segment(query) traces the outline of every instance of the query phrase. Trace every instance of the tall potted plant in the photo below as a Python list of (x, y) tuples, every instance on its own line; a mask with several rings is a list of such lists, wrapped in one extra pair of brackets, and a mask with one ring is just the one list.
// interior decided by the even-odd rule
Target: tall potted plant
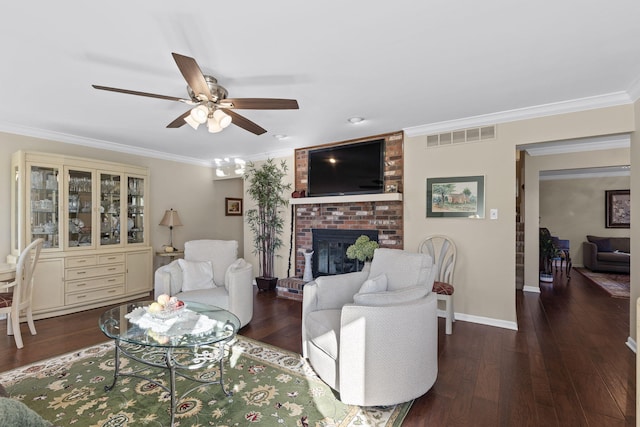
[(553, 273), (552, 269), (553, 265), (553, 260), (558, 254), (558, 250), (548, 229), (546, 228), (540, 228), (539, 233), (539, 245), (540, 267), (540, 281), (547, 282), (553, 282)]
[(288, 200), (283, 197), (291, 188), (291, 184), (283, 182), (288, 168), (284, 160), (278, 166), (273, 159), (267, 159), (259, 168), (252, 162), (247, 163), (244, 179), (248, 182), (247, 194), (255, 201), (256, 207), (246, 212), (246, 220), (253, 235), (253, 253), (258, 256), (260, 276), (255, 277), (259, 290), (270, 290), (275, 288), (278, 279), (275, 277), (274, 262), (276, 251), (284, 244), (280, 236), (284, 228), (284, 219), (281, 215), (282, 208), (288, 206)]

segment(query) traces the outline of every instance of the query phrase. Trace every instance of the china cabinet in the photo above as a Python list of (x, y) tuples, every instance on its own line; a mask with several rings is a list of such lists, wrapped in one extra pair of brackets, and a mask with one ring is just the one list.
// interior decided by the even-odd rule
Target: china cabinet
[(41, 318), (59, 315), (124, 301), (148, 295), (152, 288), (152, 252), (148, 235), (148, 218), (145, 214), (148, 198), (149, 177), (147, 168), (91, 159), (45, 153), (18, 151), (12, 157), (11, 254), (8, 261), (15, 261), (23, 248), (37, 238), (45, 239), (39, 263), (35, 273), (34, 302), (34, 318)]

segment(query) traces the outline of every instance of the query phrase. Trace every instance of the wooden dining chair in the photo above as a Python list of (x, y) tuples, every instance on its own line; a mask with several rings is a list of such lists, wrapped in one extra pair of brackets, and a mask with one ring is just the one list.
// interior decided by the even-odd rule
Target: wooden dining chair
[(14, 337), (17, 348), (24, 347), (20, 329), (20, 314), (24, 311), (29, 328), (32, 335), (36, 334), (35, 324), (34, 326), (31, 304), (33, 291), (33, 275), (44, 242), (41, 238), (35, 240), (24, 249), (20, 255), (18, 261), (16, 268), (16, 275), (14, 281), (0, 286), (0, 314), (7, 314), (7, 334), (15, 336)]

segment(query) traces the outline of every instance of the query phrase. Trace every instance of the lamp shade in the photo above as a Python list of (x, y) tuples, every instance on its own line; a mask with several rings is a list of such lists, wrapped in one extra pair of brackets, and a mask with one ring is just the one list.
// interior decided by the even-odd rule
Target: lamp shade
[(180, 226), (184, 225), (182, 224), (178, 215), (178, 212), (172, 209), (168, 210), (166, 210), (164, 215), (159, 225), (166, 226), (171, 228), (175, 226)]

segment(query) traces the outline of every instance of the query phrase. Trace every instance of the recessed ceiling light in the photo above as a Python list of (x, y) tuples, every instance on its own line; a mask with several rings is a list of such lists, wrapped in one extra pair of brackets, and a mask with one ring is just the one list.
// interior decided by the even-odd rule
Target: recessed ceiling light
[(358, 124), (363, 122), (364, 120), (364, 118), (360, 117), (352, 117), (348, 119), (348, 122), (352, 124)]
[(281, 134), (277, 134), (273, 135), (273, 137), (279, 140), (281, 140), (287, 138), (287, 135)]

